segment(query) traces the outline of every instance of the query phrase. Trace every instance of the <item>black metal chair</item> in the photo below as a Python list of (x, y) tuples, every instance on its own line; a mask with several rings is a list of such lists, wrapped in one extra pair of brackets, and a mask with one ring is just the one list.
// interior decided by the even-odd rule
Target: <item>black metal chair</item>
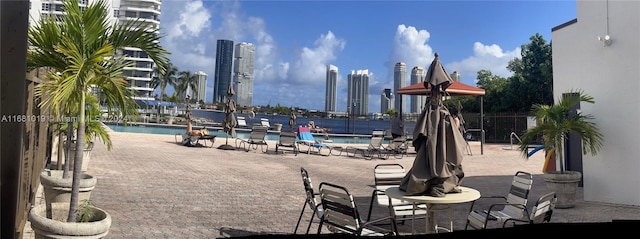
[[(322, 207), (324, 211), (318, 230), (319, 235), (324, 224), (331, 232), (338, 233), (343, 233), (358, 236), (379, 236), (398, 235), (394, 217), (390, 216), (385, 217), (370, 221), (364, 222), (360, 219), (360, 214), (357, 208), (353, 197), (349, 191), (344, 187), (326, 182), (322, 182), (319, 187), (321, 202)], [(373, 225), (379, 223), (386, 220), (390, 220), (391, 229), (386, 229)]]

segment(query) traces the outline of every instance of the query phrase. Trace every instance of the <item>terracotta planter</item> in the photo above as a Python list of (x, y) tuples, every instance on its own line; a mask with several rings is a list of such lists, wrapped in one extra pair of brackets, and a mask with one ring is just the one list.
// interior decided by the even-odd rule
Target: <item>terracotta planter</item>
[[(65, 203), (68, 205), (70, 201), (72, 186), (72, 171), (69, 172), (69, 178), (65, 179), (62, 178), (63, 172), (62, 170), (51, 170), (49, 171), (45, 171), (40, 174), (40, 180), (42, 185), (43, 185), (47, 209), (51, 208), (51, 204), (60, 202)], [(81, 202), (86, 199), (90, 199), (91, 192), (94, 188), (97, 182), (97, 179), (91, 175), (83, 173), (80, 181), (79, 196), (78, 201)]]
[(34, 206), (30, 211), (28, 217), (36, 239), (46, 239), (75, 238), (90, 239), (103, 238), (108, 234), (111, 223), (111, 217), (107, 212), (99, 208), (94, 207), (90, 207), (90, 210), (94, 210), (95, 216), (88, 222), (65, 222), (69, 207), (68, 203), (54, 203), (52, 209), (54, 217), (50, 218), (46, 216), (47, 207), (40, 205)]
[(582, 176), (580, 172), (574, 171), (565, 171), (563, 172), (557, 171), (544, 172), (543, 177), (549, 191), (555, 192), (557, 197), (557, 201), (555, 207), (560, 209), (567, 208), (571, 208), (575, 206), (575, 202), (576, 194), (579, 183)]

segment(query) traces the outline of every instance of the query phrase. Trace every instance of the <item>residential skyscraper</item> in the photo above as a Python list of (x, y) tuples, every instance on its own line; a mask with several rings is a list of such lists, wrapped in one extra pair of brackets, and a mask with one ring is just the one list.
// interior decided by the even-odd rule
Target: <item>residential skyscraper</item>
[(383, 89), (381, 96), (381, 113), (385, 113), (385, 112), (393, 107), (393, 94), (391, 89), (385, 88), (387, 89)]
[(214, 77), (214, 82), (213, 103), (221, 102), (225, 102), (227, 89), (231, 83), (234, 45), (233, 41), (229, 40), (219, 39), (217, 42), (216, 59)]
[[(426, 95), (413, 95), (411, 96), (410, 97), (411, 107), (410, 112), (413, 113), (420, 113), (422, 110), (426, 101)], [(410, 78), (411, 85), (416, 84), (420, 82), (424, 82), (426, 75), (426, 73), (423, 67), (419, 66), (414, 66), (411, 72), (411, 80)]]
[(451, 77), (453, 81), (455, 81), (459, 82), (460, 80), (460, 76), (459, 72), (455, 71), (454, 72), (450, 74), (450, 78)]
[[(198, 71), (194, 73), (197, 79), (197, 92), (198, 92), (195, 98), (198, 102), (203, 101), (201, 102), (205, 102), (206, 96), (207, 82), (206, 84), (207, 78), (207, 74), (202, 71)], [(190, 95), (193, 95), (192, 92), (189, 92)]]
[(397, 111), (402, 112), (406, 112), (405, 109), (406, 102), (402, 99), (402, 95), (398, 95), (398, 89), (399, 89), (405, 86), (406, 82), (406, 64), (403, 62), (398, 62), (395, 64), (394, 71), (394, 87), (393, 92), (396, 97), (395, 98), (394, 106)]
[(368, 115), (368, 96), (369, 80), (368, 69), (363, 70), (358, 70), (356, 71), (352, 70), (348, 77), (348, 88), (347, 109), (349, 109), (348, 113), (358, 116)]
[(254, 79), (255, 46), (253, 44), (242, 42), (235, 45), (235, 50), (234, 77), (233, 75), (235, 93), (234, 97), (237, 105), (244, 106), (251, 106), (252, 102)]
[[(133, 22), (145, 28), (149, 32), (153, 32), (159, 34), (161, 7), (161, 0), (156, 0), (152, 1), (146, 0), (107, 0), (106, 2), (109, 9), (114, 9), (109, 19), (109, 24), (117, 23), (121, 25)], [(117, 52), (120, 56), (124, 56), (126, 61), (132, 62), (132, 66), (123, 68), (123, 73), (126, 77), (127, 81), (134, 93), (133, 98), (137, 100), (154, 100), (153, 93), (155, 89), (150, 86), (153, 75), (153, 70), (155, 66), (152, 59), (145, 52), (138, 48), (128, 47)], [(29, 21), (31, 25), (43, 18), (61, 16), (64, 12), (62, 1), (54, 0), (30, 0)], [(86, 7), (97, 0), (80, 0), (78, 2), (80, 7)]]
[(325, 104), (325, 112), (336, 112), (337, 92), (337, 83), (338, 71), (338, 67), (330, 64), (331, 65), (327, 65), (326, 76), (326, 81)]

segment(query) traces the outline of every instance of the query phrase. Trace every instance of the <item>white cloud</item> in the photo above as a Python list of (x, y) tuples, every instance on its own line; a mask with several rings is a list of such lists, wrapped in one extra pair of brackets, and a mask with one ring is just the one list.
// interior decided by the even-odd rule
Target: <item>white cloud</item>
[[(161, 30), (166, 36), (161, 40), (161, 44), (172, 53), (170, 57), (172, 63), (182, 70), (196, 71), (201, 70), (208, 74), (207, 101), (213, 98), (213, 91), (216, 45), (216, 39), (229, 39), (235, 42), (249, 42), (254, 44), (256, 48), (254, 71), (254, 88), (253, 105), (275, 104), (303, 106), (313, 109), (324, 109), (324, 82), (326, 65), (336, 60), (338, 52), (344, 49), (346, 41), (336, 36), (330, 31), (316, 39), (313, 46), (303, 47), (291, 55), (284, 55), (279, 51), (278, 44), (267, 30), (266, 22), (261, 18), (253, 16), (245, 16), (238, 1), (225, 1), (203, 4), (203, 0), (188, 0), (186, 1), (169, 1), (163, 2), (163, 10), (161, 22)], [(301, 97), (301, 92), (305, 93), (305, 97)]]
[(510, 77), (513, 73), (507, 70), (506, 67), (509, 61), (515, 58), (520, 58), (521, 49), (518, 47), (510, 51), (504, 51), (500, 46), (495, 44), (489, 45), (485, 45), (479, 42), (475, 42), (473, 48), (475, 54), (461, 61), (449, 63), (444, 67), (452, 72), (457, 70), (460, 74), (462, 79), (472, 80), (476, 80), (478, 70), (490, 70), (494, 75), (498, 75), (504, 77)]
[(410, 73), (414, 66), (421, 66), (427, 69), (429, 65), (434, 58), (432, 49), (427, 43), (430, 37), (430, 33), (426, 30), (422, 29), (417, 29), (413, 26), (407, 26), (401, 24), (397, 26), (393, 41), (393, 47), (387, 61), (384, 63), (387, 70), (387, 75), (386, 79), (378, 80), (371, 84), (370, 95), (370, 111), (375, 112), (379, 111), (380, 107), (380, 103), (379, 96), (382, 89), (387, 88), (393, 89), (394, 66), (398, 62), (405, 62), (407, 71), (405, 86), (410, 85)]

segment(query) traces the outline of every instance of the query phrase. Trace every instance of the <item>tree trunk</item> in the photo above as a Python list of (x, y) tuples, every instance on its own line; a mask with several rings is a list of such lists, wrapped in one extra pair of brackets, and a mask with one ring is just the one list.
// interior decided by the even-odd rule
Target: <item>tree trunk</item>
[(78, 200), (79, 196), (80, 179), (82, 174), (81, 169), (82, 168), (85, 137), (85, 107), (86, 100), (84, 92), (86, 91), (86, 87), (82, 87), (83, 91), (80, 98), (79, 111), (79, 117), (77, 133), (75, 159), (74, 163), (73, 176), (72, 189), (67, 222), (76, 222), (76, 212), (79, 204)]

